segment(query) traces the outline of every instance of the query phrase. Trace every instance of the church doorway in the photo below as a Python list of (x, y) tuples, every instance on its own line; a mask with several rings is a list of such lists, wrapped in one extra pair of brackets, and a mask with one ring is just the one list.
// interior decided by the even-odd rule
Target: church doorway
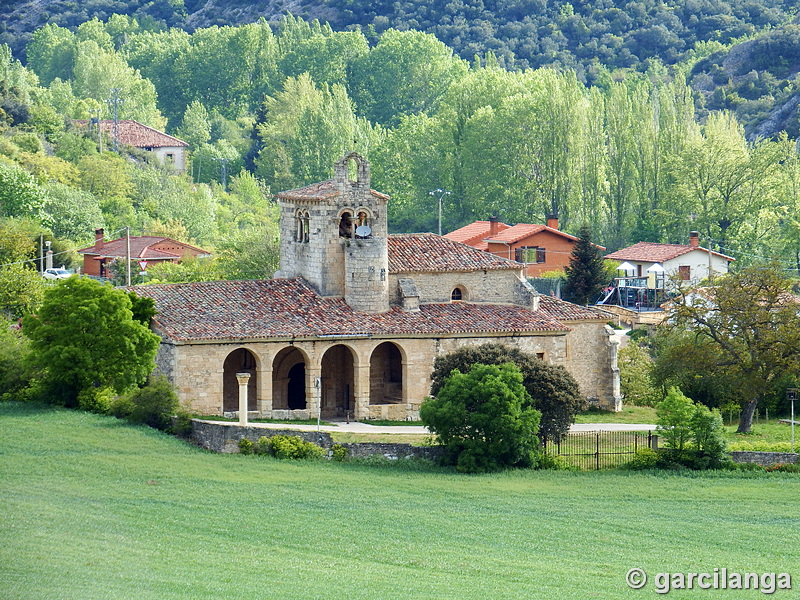
[(226, 358), (223, 365), (223, 412), (234, 412), (239, 410), (239, 387), (236, 374), (245, 372), (251, 375), (248, 384), (248, 411), (257, 411), (257, 380), (258, 376), (255, 357), (248, 349), (240, 348), (230, 353)]
[(321, 371), (322, 390), (321, 407), (321, 417), (329, 419), (354, 418), (355, 405), (354, 398), (354, 362), (352, 350), (343, 345), (335, 345), (326, 351), (322, 358)]
[(384, 342), (375, 348), (370, 359), (370, 405), (391, 404), (398, 404), (403, 402), (403, 378), (402, 355), (398, 346), (391, 342)]
[(273, 410), (301, 410), (307, 408), (306, 387), (306, 358), (303, 353), (294, 347), (288, 347), (281, 350), (276, 356), (273, 362)]

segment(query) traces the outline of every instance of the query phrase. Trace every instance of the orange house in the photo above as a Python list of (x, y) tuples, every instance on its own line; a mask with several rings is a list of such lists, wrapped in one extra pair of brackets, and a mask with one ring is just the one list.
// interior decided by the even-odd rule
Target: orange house
[[(143, 261), (150, 265), (165, 262), (179, 263), (185, 256), (198, 257), (209, 257), (210, 253), (200, 248), (168, 238), (153, 236), (130, 236), (130, 260)], [(77, 250), (83, 257), (83, 274), (98, 277), (110, 277), (107, 268), (110, 263), (117, 259), (125, 260), (127, 252), (127, 242), (125, 237), (109, 241), (104, 241), (104, 229), (96, 229), (95, 234), (95, 245)]]
[(559, 270), (569, 265), (570, 257), (578, 238), (559, 230), (558, 218), (552, 215), (548, 217), (547, 225), (535, 224), (519, 224), (511, 226), (500, 222), (495, 216), (486, 221), (477, 221), (445, 235), (449, 239), (483, 250), (497, 256), (517, 261), (526, 265), (526, 276), (535, 278), (545, 272)]

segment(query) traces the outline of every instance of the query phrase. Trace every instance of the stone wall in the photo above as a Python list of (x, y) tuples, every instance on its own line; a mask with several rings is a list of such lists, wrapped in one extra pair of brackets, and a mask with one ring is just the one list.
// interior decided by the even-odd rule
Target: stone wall
[[(402, 300), (398, 278), (412, 279), (418, 291), (420, 303), (437, 303), (450, 302), (452, 290), (457, 287), (462, 288), (464, 301), (469, 301), (485, 303), (516, 304), (521, 303), (517, 287), (520, 280), (521, 267), (517, 269), (476, 271), (468, 272), (430, 272), (393, 273), (389, 282), (391, 301), (396, 304), (402, 304)], [(529, 306), (529, 302), (524, 305)]]
[(798, 454), (787, 453), (769, 452), (741, 451), (734, 451), (730, 453), (732, 461), (738, 463), (750, 463), (765, 466), (770, 466), (776, 464), (794, 464), (798, 463)]
[(248, 439), (255, 443), (262, 437), (271, 437), (277, 435), (287, 435), (299, 437), (306, 441), (312, 442), (324, 448), (330, 448), (333, 444), (330, 434), (323, 432), (294, 430), (290, 429), (270, 429), (254, 426), (242, 426), (234, 423), (224, 422), (203, 421), (195, 419), (192, 422), (191, 440), (199, 446), (208, 450), (221, 453), (239, 453), (238, 443), (242, 439)]
[[(248, 439), (255, 443), (262, 437), (272, 437), (278, 435), (291, 435), (330, 450), (334, 443), (328, 432), (305, 431), (288, 429), (270, 429), (254, 426), (241, 426), (236, 423), (204, 421), (194, 419), (192, 423), (191, 440), (202, 448), (219, 453), (239, 453), (238, 443), (242, 439)], [(421, 458), (436, 460), (442, 455), (442, 447), (420, 446), (401, 443), (343, 443), (351, 458), (361, 458), (378, 455), (391, 459)]]

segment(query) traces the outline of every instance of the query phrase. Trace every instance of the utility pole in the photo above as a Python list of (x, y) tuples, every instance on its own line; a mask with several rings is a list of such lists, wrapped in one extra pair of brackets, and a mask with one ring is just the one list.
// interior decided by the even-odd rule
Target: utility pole
[(126, 286), (129, 287), (131, 286), (131, 259), (130, 236), (130, 227), (126, 225)]
[(434, 196), (439, 195), (438, 200), (438, 233), (441, 237), (442, 233), (442, 200), (445, 195), (451, 195), (451, 191), (447, 191), (440, 188), (429, 192), (429, 195)]
[(712, 256), (712, 240), (709, 236), (708, 243), (708, 276), (709, 284), (712, 285), (713, 283)]
[(121, 88), (111, 88), (111, 96), (107, 101), (112, 108), (113, 116), (113, 148), (115, 152), (118, 152), (119, 147), (118, 136), (118, 123), (119, 119), (118, 110), (120, 105), (124, 103), (124, 99), (120, 98), (119, 95)]

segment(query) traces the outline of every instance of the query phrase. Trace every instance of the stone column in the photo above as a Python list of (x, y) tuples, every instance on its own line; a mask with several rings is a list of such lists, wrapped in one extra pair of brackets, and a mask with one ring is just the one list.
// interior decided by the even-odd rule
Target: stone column
[(360, 366), (354, 366), (354, 420), (358, 421), (369, 418), (370, 388), (370, 366), (368, 361), (365, 365), (362, 360)]
[(266, 365), (261, 371), (258, 383), (259, 385), (259, 400), (257, 410), (259, 411), (261, 418), (272, 418), (273, 402), (273, 373), (272, 362), (266, 363)]
[(309, 418), (313, 419), (320, 416), (322, 392), (322, 385), (321, 368), (317, 367), (312, 367), (306, 364), (306, 375), (307, 379), (306, 386), (306, 394), (307, 408), (309, 412)]
[(236, 376), (239, 388), (239, 425), (247, 425), (248, 409), (248, 383), (251, 376), (250, 373), (237, 373)]

